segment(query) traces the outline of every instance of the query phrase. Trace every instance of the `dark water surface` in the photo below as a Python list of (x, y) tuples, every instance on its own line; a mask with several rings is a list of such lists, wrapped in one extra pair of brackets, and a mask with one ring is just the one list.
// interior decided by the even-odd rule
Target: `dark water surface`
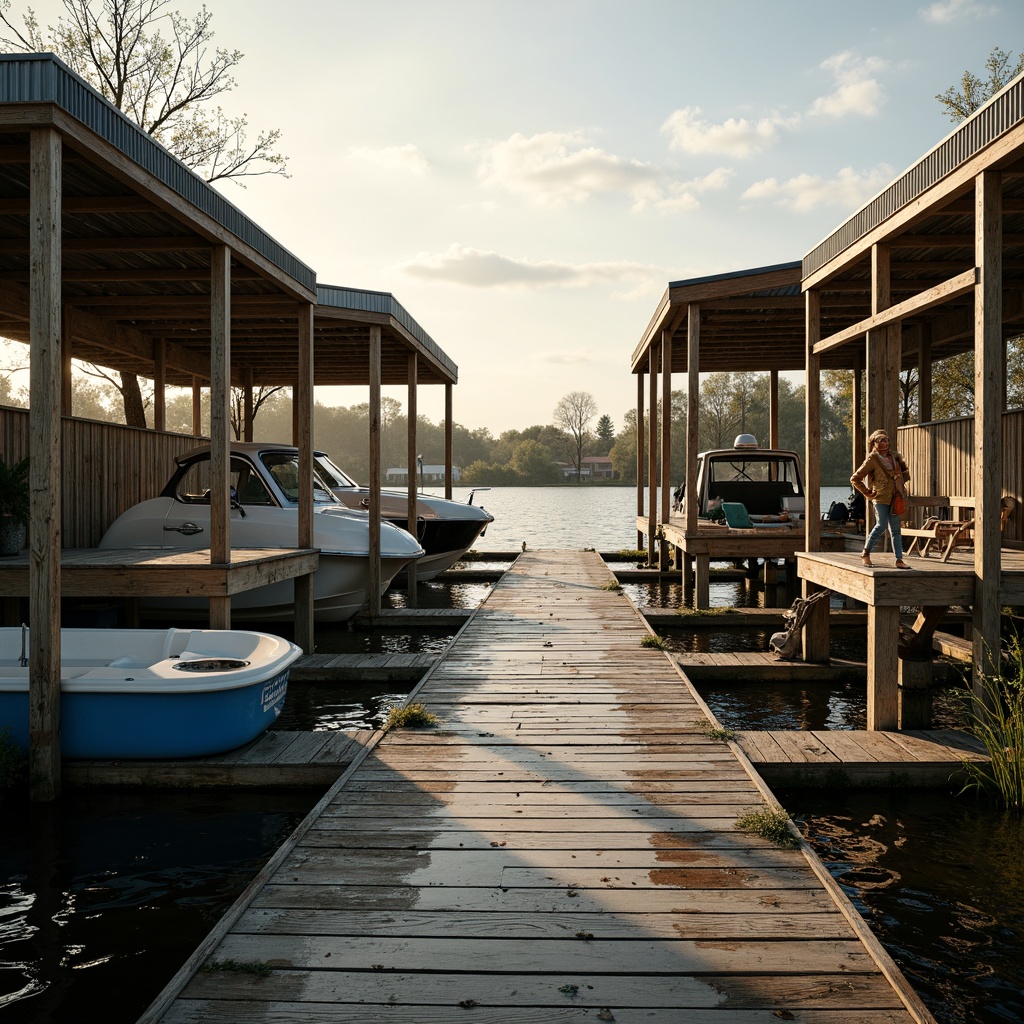
[(53, 804), (30, 804), (26, 799), (0, 795), (0, 1018), (7, 1024), (124, 1024), (134, 1022), (218, 921), (236, 897), (320, 797), (309, 791), (284, 793), (222, 792), (69, 791)]

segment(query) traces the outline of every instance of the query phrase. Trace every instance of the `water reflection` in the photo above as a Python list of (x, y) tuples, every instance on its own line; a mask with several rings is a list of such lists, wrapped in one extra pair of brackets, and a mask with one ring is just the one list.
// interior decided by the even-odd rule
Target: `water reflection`
[(780, 798), (837, 881), (861, 912), (941, 1024), (993, 1024), (1024, 1020), (1024, 957), (1020, 956), (1024, 927), (1024, 819), (983, 804), (924, 791), (876, 790), (844, 793), (804, 790), (779, 793)]
[(3, 836), (0, 852), (0, 1014), (6, 1024), (102, 1020), (107, 1024), (134, 1022), (270, 855), (281, 844), (317, 799), (318, 793), (108, 792), (71, 790), (54, 804), (32, 804), (8, 795), (0, 796)]

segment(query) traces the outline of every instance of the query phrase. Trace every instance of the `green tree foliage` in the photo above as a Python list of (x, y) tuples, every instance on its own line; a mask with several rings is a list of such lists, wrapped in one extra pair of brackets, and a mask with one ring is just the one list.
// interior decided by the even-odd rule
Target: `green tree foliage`
[(596, 434), (602, 450), (599, 454), (608, 454), (615, 441), (615, 433), (613, 421), (608, 414), (603, 414), (598, 421), (596, 429)]
[(969, 70), (965, 70), (958, 86), (952, 86), (934, 97), (939, 101), (948, 117), (955, 123), (961, 122), (1024, 71), (1024, 53), (1013, 63), (1012, 54), (995, 46), (985, 61), (984, 69), (987, 77), (980, 77)]

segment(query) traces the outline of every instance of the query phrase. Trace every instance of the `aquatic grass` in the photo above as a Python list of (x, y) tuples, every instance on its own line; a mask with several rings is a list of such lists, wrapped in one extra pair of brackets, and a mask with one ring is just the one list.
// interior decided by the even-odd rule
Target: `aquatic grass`
[(791, 848), (797, 846), (797, 840), (790, 827), (789, 818), (785, 811), (764, 809), (759, 811), (752, 812), (738, 818), (735, 823), (735, 829), (756, 834), (769, 841), (783, 847)]
[(644, 549), (620, 549), (616, 554), (616, 559), (624, 561), (635, 561), (641, 559), (647, 560), (648, 552)]
[(27, 780), (28, 759), (25, 753), (16, 745), (11, 737), (11, 727), (6, 727), (0, 733), (0, 789), (11, 789)]
[(963, 760), (963, 768), (966, 778), (961, 793), (972, 790), (992, 795), (1008, 809), (1024, 814), (1024, 651), (1019, 637), (1014, 636), (1007, 642), (1006, 657), (1001, 659), (998, 672), (982, 677), (981, 692), (965, 691), (963, 698), (970, 732), (982, 741), (990, 758), (987, 765)]
[(611, 580), (601, 585), (601, 589), (605, 591), (616, 592), (622, 592), (622, 585), (616, 580)]
[(430, 728), (436, 726), (439, 721), (437, 716), (427, 711), (426, 707), (421, 703), (416, 703), (405, 706), (397, 706), (390, 709), (383, 725), (384, 732), (394, 729), (407, 728)]
[(708, 739), (715, 740), (719, 740), (725, 742), (735, 739), (735, 733), (732, 729), (717, 727), (710, 722), (706, 722), (702, 728), (703, 733)]
[(641, 646), (647, 648), (652, 648), (662, 650), (667, 650), (668, 646), (667, 641), (663, 638), (656, 635), (645, 635), (641, 641)]

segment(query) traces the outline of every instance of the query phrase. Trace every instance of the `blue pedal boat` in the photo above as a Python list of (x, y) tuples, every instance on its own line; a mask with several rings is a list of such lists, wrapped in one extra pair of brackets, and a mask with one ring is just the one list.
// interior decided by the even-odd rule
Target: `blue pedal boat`
[[(284, 707), (290, 665), (303, 653), (297, 645), (274, 635), (251, 631), (191, 629), (66, 629), (61, 630), (61, 748), (63, 757), (79, 759), (160, 759), (198, 757), (230, 751), (255, 739), (274, 723)], [(10, 729), (9, 737), (23, 752), (29, 750), (29, 697), (28, 628), (0, 627), (0, 736)]]

